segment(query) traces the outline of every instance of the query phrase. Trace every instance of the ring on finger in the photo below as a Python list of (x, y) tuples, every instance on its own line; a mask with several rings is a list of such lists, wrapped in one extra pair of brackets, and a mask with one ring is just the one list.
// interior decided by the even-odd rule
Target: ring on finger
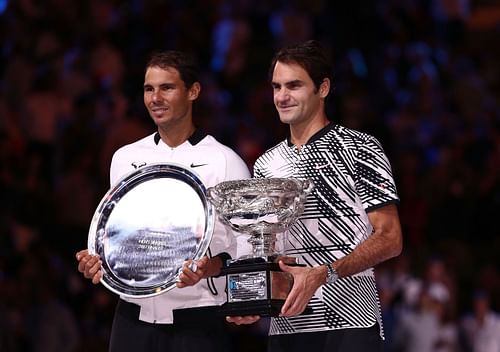
[(191, 262), (188, 266), (188, 267), (192, 272), (196, 272), (197, 270), (197, 264), (195, 262)]

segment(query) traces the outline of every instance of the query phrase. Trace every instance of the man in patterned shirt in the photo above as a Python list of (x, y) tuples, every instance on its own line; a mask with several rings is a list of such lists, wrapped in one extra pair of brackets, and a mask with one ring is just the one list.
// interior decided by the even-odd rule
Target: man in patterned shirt
[[(396, 205), (399, 201), (389, 162), (379, 142), (370, 135), (331, 123), (325, 114), (325, 100), (331, 89), (329, 61), (318, 42), (310, 41), (282, 49), (274, 57), (271, 67), (274, 102), (281, 121), (290, 127), (289, 137), (263, 154), (254, 165), (254, 177), (293, 177), (313, 180), (315, 188), (307, 200), (304, 213), (288, 233), (284, 254), (299, 257), (305, 267), (292, 267), (280, 262), (281, 269), (293, 275), (294, 283), (279, 317), (271, 319), (268, 350), (273, 352), (314, 351), (381, 351), (383, 335), (380, 307), (375, 281), (373, 266), (400, 254), (402, 247), (401, 229)], [(260, 317), (249, 316), (245, 317), (227, 317), (228, 321), (240, 324), (254, 323)], [(302, 314), (307, 306), (309, 312)]]

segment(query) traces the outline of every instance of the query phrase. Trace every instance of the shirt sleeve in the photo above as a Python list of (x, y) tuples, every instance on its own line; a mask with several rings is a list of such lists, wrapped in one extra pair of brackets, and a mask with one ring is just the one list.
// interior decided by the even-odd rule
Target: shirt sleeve
[(232, 180), (245, 179), (250, 178), (250, 173), (248, 167), (244, 161), (234, 152), (227, 154), (226, 170), (226, 174), (225, 181)]
[(118, 168), (117, 165), (118, 164), (117, 157), (117, 153), (116, 151), (113, 155), (110, 167), (110, 186), (114, 185), (117, 181), (119, 179), (117, 169)]
[(130, 165), (126, 163), (127, 158), (125, 157), (127, 153), (125, 147), (121, 147), (113, 154), (110, 167), (110, 187), (114, 186), (118, 181), (128, 173), (131, 172)]
[(379, 141), (372, 136), (368, 136), (360, 145), (355, 156), (356, 163), (355, 182), (356, 189), (364, 207), (368, 211), (383, 206), (390, 203), (394, 203), (399, 201), (390, 163)]

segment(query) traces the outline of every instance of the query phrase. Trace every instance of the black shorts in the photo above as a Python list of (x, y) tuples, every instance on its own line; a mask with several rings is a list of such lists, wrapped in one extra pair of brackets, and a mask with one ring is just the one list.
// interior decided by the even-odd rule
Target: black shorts
[(317, 332), (277, 335), (269, 336), (268, 345), (268, 352), (303, 352), (307, 351), (322, 352), (383, 352), (383, 341), (380, 336), (378, 323), (372, 327), (368, 328), (355, 328), (334, 330)]
[(181, 352), (188, 352), (200, 350), (204, 352), (231, 352), (230, 335), (227, 329), (227, 325), (222, 317), (214, 317), (210, 322), (206, 319), (200, 319), (200, 324), (153, 324), (138, 320), (140, 310), (139, 306), (122, 300), (119, 300), (115, 313), (111, 334), (109, 352), (136, 352), (140, 351), (157, 352), (166, 352), (170, 351)]

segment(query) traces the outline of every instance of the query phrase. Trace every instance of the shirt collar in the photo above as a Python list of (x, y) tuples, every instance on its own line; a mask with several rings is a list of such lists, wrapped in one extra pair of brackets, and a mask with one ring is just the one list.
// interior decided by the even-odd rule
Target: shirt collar
[[(307, 142), (304, 144), (310, 144), (314, 142), (322, 137), (334, 128), (335, 124), (331, 122), (328, 123), (328, 124), (311, 136)], [(288, 147), (293, 147), (294, 145), (291, 141), (291, 135), (289, 134), (286, 139)]]
[[(191, 145), (195, 145), (197, 144), (207, 136), (207, 134), (202, 131), (198, 129), (196, 129), (192, 135), (188, 138), (188, 140)], [(158, 145), (161, 139), (159, 132), (157, 131), (154, 135), (154, 141), (156, 145)]]

